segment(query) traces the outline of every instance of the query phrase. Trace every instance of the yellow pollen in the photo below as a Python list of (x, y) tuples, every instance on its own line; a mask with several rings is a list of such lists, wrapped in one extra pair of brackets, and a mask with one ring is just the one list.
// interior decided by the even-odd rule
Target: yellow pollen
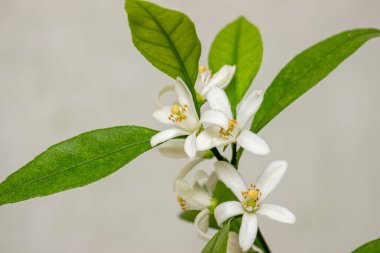
[(185, 210), (186, 201), (181, 197), (179, 196), (177, 196), (177, 200), (182, 210)]
[(226, 130), (222, 128), (220, 129), (219, 133), (220, 137), (227, 138), (231, 136), (232, 136), (233, 131), (235, 128), (237, 124), (237, 121), (235, 119), (231, 119), (230, 121), (229, 119), (229, 126), (227, 130)]
[(202, 73), (206, 72), (207, 71), (207, 67), (205, 66), (200, 66), (199, 68), (199, 72)]
[(173, 104), (171, 107), (171, 113), (168, 117), (168, 119), (174, 123), (183, 121), (184, 120), (188, 117), (187, 116), (185, 113), (187, 112), (188, 105), (183, 105), (181, 108), (181, 106), (177, 104)]

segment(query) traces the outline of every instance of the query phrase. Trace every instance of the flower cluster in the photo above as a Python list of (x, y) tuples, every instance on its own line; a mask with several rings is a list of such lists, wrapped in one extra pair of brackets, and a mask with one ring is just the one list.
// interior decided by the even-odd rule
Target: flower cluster
[[(233, 239), (236, 235), (230, 234), (229, 247), (236, 249), (229, 252), (239, 252), (246, 251), (253, 247), (258, 229), (257, 214), (264, 215), (279, 222), (288, 223), (295, 223), (295, 216), (287, 209), (278, 205), (262, 203), (279, 182), (287, 169), (287, 163), (283, 161), (273, 161), (263, 172), (255, 184), (247, 185), (233, 164), (220, 155), (218, 147), (224, 151), (229, 144), (233, 144), (249, 151), (254, 154), (261, 155), (269, 154), (270, 150), (266, 142), (256, 134), (246, 129), (263, 101), (263, 93), (259, 91), (254, 91), (246, 95), (237, 107), (235, 116), (233, 112), (227, 95), (224, 90), (232, 79), (235, 71), (235, 66), (224, 65), (214, 76), (205, 66), (199, 69), (200, 79), (195, 86), (198, 98), (202, 102), (201, 114), (197, 114), (192, 95), (185, 83), (179, 77), (174, 85), (165, 86), (160, 91), (156, 101), (161, 108), (152, 114), (159, 121), (171, 127), (166, 130), (162, 131), (152, 137), (151, 142), (152, 147), (160, 144), (159, 150), (162, 154), (174, 158), (188, 157), (192, 159), (190, 163), (183, 168), (175, 180), (174, 187), (179, 204), (183, 210), (195, 210), (200, 211), (193, 222), (201, 238), (208, 240), (212, 237), (208, 234), (210, 214), (214, 216), (219, 226), (222, 227), (225, 222), (236, 217), (242, 217), (238, 238), (238, 245)], [(219, 158), (214, 165), (215, 169), (209, 174), (203, 170), (197, 170), (191, 183), (185, 180), (186, 175), (203, 160), (215, 157)], [(220, 202), (213, 194), (218, 181), (222, 182), (236, 196), (235, 200)], [(173, 104), (162, 106), (160, 102), (162, 96), (168, 92), (175, 92), (177, 100)]]

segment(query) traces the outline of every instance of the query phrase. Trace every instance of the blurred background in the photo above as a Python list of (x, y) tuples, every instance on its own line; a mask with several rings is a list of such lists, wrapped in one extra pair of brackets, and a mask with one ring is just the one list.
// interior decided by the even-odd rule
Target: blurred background
[[(122, 1), (98, 0), (65, 1), (49, 0), (0, 0), (0, 181), (16, 170), (52, 144), (89, 130), (119, 125), (134, 124), (159, 129), (164, 129), (150, 115), (156, 109), (154, 98), (159, 88), (173, 81), (149, 64), (133, 46)], [(280, 185), (270, 197), (270, 201), (286, 206), (297, 215), (297, 224), (286, 226), (260, 216), (259, 224), (273, 252), (349, 252), (363, 243), (380, 236), (379, 202), (380, 160), (380, 86), (379, 77), (380, 55), (380, 39), (370, 41), (317, 86), (279, 115), (260, 134), (271, 145), (272, 155), (263, 157), (245, 154), (240, 165), (242, 174), (254, 182), (260, 171), (273, 159), (286, 159), (289, 164), (288, 172)], [(160, 157), (156, 151), (151, 151), (132, 162), (114, 174), (89, 186), (46, 197), (0, 207), (0, 253), (133, 252), (200, 252), (204, 244), (197, 236), (192, 225), (175, 218), (180, 210), (172, 189), (172, 181), (186, 161), (176, 161)], [(380, 0), (227, 0), (193, 1), (161, 0), (154, 2), (187, 13), (195, 23), (203, 48), (201, 64), (206, 64), (209, 46), (219, 30), (240, 15), (244, 15), (261, 29), (265, 49), (263, 63), (254, 84), (255, 88), (265, 89), (277, 73), (296, 53), (331, 35), (351, 28), (380, 27)], [(212, 163), (204, 163), (203, 168), (210, 168)]]

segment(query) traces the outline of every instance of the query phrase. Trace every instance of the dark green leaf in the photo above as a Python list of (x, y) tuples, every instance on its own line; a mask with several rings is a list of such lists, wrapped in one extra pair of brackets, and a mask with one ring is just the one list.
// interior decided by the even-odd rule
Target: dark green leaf
[(231, 223), (230, 226), (230, 231), (232, 231), (238, 233), (239, 233), (240, 228), (242, 220), (242, 219), (241, 215), (240, 217), (233, 218), (230, 223)]
[(352, 252), (353, 253), (380, 253), (380, 238), (373, 240), (361, 246)]
[(97, 130), (82, 134), (57, 144), (49, 148), (30, 162), (11, 175), (4, 181), (0, 185), (0, 205), (21, 201), (36, 197), (48, 195), (89, 184), (109, 175), (116, 171), (141, 154), (151, 149), (150, 138), (157, 132), (147, 128), (135, 126), (122, 126)]
[(225, 223), (225, 224), (208, 242), (204, 248), (203, 247), (202, 253), (226, 253), (227, 251), (228, 237), (230, 229), (230, 223), (229, 221)]
[(182, 13), (172, 10), (164, 8), (146, 1), (134, 0), (126, 0), (125, 6), (128, 17), (133, 42), (136, 47), (144, 56), (147, 60), (157, 68), (173, 78), (181, 77), (188, 86), (195, 100), (194, 85), (196, 81), (198, 73), (198, 65), (201, 52), (201, 45), (196, 33), (194, 25), (190, 19)]
[(189, 211), (184, 211), (179, 214), (179, 218), (180, 218), (186, 221), (190, 222), (194, 222), (195, 218), (199, 213), (201, 211), (195, 210), (187, 210)]
[(380, 31), (376, 29), (357, 29), (344, 32), (331, 37), (315, 45), (304, 51), (291, 60), (280, 72), (269, 87), (265, 94), (264, 100), (260, 108), (255, 117), (251, 130), (257, 133), (278, 114), (295, 100), (314, 86), (324, 78), (341, 63), (363, 45), (367, 41), (380, 35)]
[(224, 183), (220, 181), (218, 181), (213, 193), (213, 197), (216, 198), (217, 202), (220, 203), (233, 200), (238, 201), (238, 200), (231, 190), (230, 189), (226, 187)]
[(259, 30), (251, 23), (243, 17), (241, 17), (229, 24), (223, 29), (219, 33), (212, 44), (209, 55), (209, 67), (215, 72), (219, 70), (225, 64), (236, 66), (236, 72), (234, 77), (226, 90), (233, 108), (237, 107), (236, 106), (243, 97), (245, 93), (250, 86), (260, 67), (263, 53), (263, 48), (261, 36)]

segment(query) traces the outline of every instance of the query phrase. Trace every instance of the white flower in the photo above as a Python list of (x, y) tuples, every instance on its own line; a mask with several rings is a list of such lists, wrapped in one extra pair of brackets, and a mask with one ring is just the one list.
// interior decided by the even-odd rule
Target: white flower
[[(158, 148), (159, 153), (164, 156), (169, 158), (176, 159), (181, 159), (188, 158), (188, 156), (185, 151), (184, 149), (185, 139), (172, 139), (160, 145)], [(211, 152), (200, 152), (200, 151), (196, 153), (195, 157), (198, 158), (202, 157), (205, 158), (210, 158), (213, 156), (207, 155), (205, 155)]]
[(197, 92), (198, 92), (203, 96), (205, 96), (212, 87), (219, 87), (223, 89), (229, 84), (235, 72), (235, 66), (225, 65), (220, 69), (220, 70), (213, 75), (212, 74), (210, 70), (205, 66), (203, 66), (199, 67), (199, 71), (201, 80), (200, 85), (197, 81), (196, 88)]
[[(173, 87), (176, 93), (178, 102), (171, 105), (164, 106), (160, 109), (154, 112), (153, 115), (158, 121), (171, 126), (171, 128), (160, 132), (151, 138), (151, 145), (155, 146), (161, 143), (179, 136), (187, 136), (187, 137), (184, 143), (184, 149), (187, 155), (191, 158), (195, 157), (196, 153), (196, 135), (199, 129), (200, 125), (191, 94), (184, 82), (179, 77)], [(159, 96), (160, 96), (170, 88), (160, 92)]]
[(196, 143), (198, 151), (203, 151), (215, 147), (224, 146), (236, 142), (244, 148), (255, 154), (264, 155), (270, 153), (270, 149), (264, 140), (254, 133), (248, 130), (244, 129), (247, 124), (257, 111), (262, 103), (263, 96), (261, 91), (254, 91), (245, 97), (237, 107), (237, 116), (235, 120), (233, 117), (231, 107), (226, 93), (221, 89), (213, 86), (207, 94), (207, 100), (211, 109), (203, 113), (201, 117), (201, 122), (204, 124), (210, 126), (198, 135)]
[[(212, 194), (215, 188), (217, 181), (217, 177), (214, 172), (210, 174), (210, 177), (205, 171), (201, 170), (195, 174), (194, 180), (192, 185), (189, 185), (186, 181), (182, 179), (177, 179), (175, 188), (177, 195), (177, 199), (180, 205), (183, 210), (200, 210), (199, 214), (195, 217), (194, 224), (198, 234), (201, 238), (207, 240), (211, 238), (207, 233), (209, 226), (209, 216), (210, 214), (209, 209), (213, 204)], [(206, 180), (206, 183), (202, 183), (201, 180)]]
[(252, 247), (255, 240), (258, 228), (257, 215), (258, 214), (264, 215), (274, 220), (285, 223), (295, 223), (296, 219), (293, 213), (291, 213), (287, 208), (272, 204), (264, 204), (262, 203), (279, 182), (287, 169), (287, 163), (284, 161), (274, 161), (263, 171), (255, 185), (247, 186), (238, 171), (233, 166), (226, 162), (220, 161), (215, 163), (216, 173), (221, 181), (235, 194), (239, 201), (229, 201), (219, 204), (215, 209), (214, 214), (219, 226), (232, 217), (242, 215), (242, 221), (239, 233), (239, 243), (241, 248), (245, 251)]

